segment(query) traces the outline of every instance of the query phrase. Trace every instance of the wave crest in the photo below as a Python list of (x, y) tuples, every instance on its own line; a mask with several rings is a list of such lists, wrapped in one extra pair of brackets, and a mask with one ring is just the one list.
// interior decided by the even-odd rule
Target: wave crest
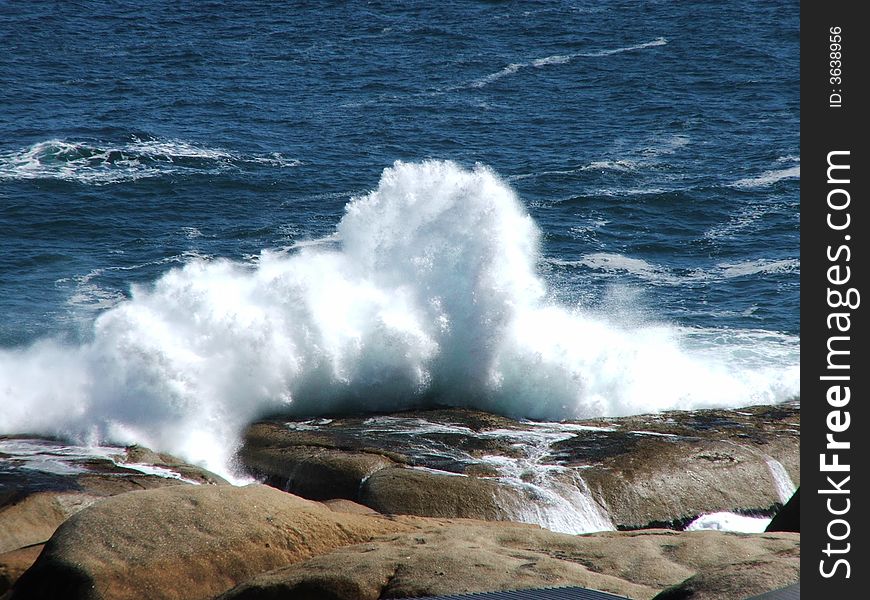
[(467, 171), (450, 162), (429, 161), (418, 164), (397, 163), (384, 171), (376, 191), (352, 199), (337, 229), (341, 247), (311, 246), (289, 254), (264, 252), (254, 265), (200, 259), (171, 270), (149, 287), (134, 287), (131, 297), (96, 318), (91, 342), (74, 348), (46, 340), (26, 349), (0, 351), (0, 402), (0, 432), (44, 432), (125, 443), (137, 442), (173, 452), (225, 474), (240, 430), (259, 415), (278, 410), (321, 415), (341, 410), (364, 412), (419, 407), (433, 402), (476, 407), (518, 417), (559, 419), (708, 406), (742, 405), (782, 400), (797, 394), (797, 361), (793, 351), (780, 363), (736, 364), (722, 358), (729, 350), (704, 353), (687, 350), (687, 341), (678, 329), (662, 326), (625, 329), (545, 300), (545, 283), (534, 270), (539, 258), (540, 231), (510, 187), (483, 165)]
[(277, 153), (247, 156), (221, 149), (204, 147), (179, 140), (140, 139), (135, 137), (128, 143), (110, 143), (70, 141), (55, 139), (39, 142), (18, 151), (0, 153), (0, 180), (54, 179), (94, 185), (103, 185), (169, 175), (207, 173), (212, 174), (257, 165), (280, 167), (299, 166), (299, 162)]

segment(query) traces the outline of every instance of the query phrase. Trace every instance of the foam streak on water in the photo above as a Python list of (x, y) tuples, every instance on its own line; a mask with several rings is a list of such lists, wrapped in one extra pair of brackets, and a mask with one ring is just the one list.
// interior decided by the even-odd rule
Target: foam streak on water
[(668, 43), (665, 38), (660, 37), (650, 41), (629, 46), (563, 55), (555, 55), (531, 60), (530, 62), (512, 63), (497, 72), (492, 73), (471, 83), (469, 87), (482, 88), (498, 80), (516, 73), (522, 69), (531, 67), (538, 68), (567, 63), (577, 58), (590, 58), (603, 57), (626, 52), (664, 45)]
[(337, 229), (341, 247), (309, 246), (290, 253), (263, 253), (254, 266), (222, 260), (195, 260), (166, 274), (150, 286), (134, 287), (131, 298), (104, 312), (94, 322), (91, 342), (73, 347), (46, 339), (27, 348), (0, 351), (0, 432), (33, 431), (143, 445), (172, 452), (224, 474), (241, 428), (262, 413), (283, 408), (323, 414), (342, 409), (370, 411), (417, 407), (428, 397), (518, 417), (557, 419), (781, 401), (798, 394), (797, 357), (789, 353), (781, 363), (735, 364), (729, 360), (742, 349), (728, 345), (700, 353), (672, 326), (650, 326), (627, 329), (547, 301), (545, 281), (536, 273), (541, 233), (512, 190), (487, 167), (465, 170), (449, 162), (430, 161), (419, 164), (397, 164), (385, 171), (375, 192), (351, 200)]
[(218, 148), (211, 148), (193, 144), (182, 140), (133, 139), (125, 143), (106, 143), (53, 139), (33, 144), (27, 148), (11, 152), (0, 152), (0, 180), (55, 179), (93, 185), (103, 185), (177, 174), (213, 174), (259, 164), (280, 167), (299, 166), (299, 162), (278, 154), (246, 156)]

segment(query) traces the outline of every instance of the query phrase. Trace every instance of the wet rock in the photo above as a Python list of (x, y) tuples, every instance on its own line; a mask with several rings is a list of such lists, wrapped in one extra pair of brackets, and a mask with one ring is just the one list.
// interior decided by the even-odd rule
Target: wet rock
[(214, 473), (196, 465), (192, 465), (168, 453), (158, 453), (144, 446), (134, 445), (125, 448), (125, 452), (119, 459), (120, 465), (129, 468), (139, 465), (147, 467), (157, 467), (174, 473), (187, 482), (199, 484), (221, 485), (228, 483), (225, 479)]
[(316, 446), (262, 447), (256, 448), (247, 445), (239, 454), (249, 473), (262, 477), (270, 485), (310, 499), (321, 500), (339, 498), (357, 500), (363, 481), (378, 470), (395, 465), (393, 461), (379, 454), (338, 450)]
[[(659, 414), (555, 423), (533, 423), (465, 409), (442, 409), (375, 416), (295, 421), (276, 419), (255, 424), (248, 430), (240, 457), (242, 463), (270, 483), (312, 499), (343, 498), (366, 504), (379, 511), (396, 514), (503, 519), (517, 518), (517, 505), (543, 497), (561, 496), (563, 506), (578, 507), (578, 493), (589, 506), (605, 509), (616, 528), (629, 529), (663, 526), (679, 528), (703, 513), (726, 511), (772, 516), (799, 482), (799, 447), (800, 411), (797, 403), (732, 410), (673, 411)], [(526, 510), (521, 518), (547, 525), (553, 515), (539, 519)], [(462, 478), (438, 478), (437, 472), (468, 475)]]
[(123, 600), (137, 598), (193, 600), (211, 598), (257, 574), (321, 554), (344, 545), (360, 543), (388, 533), (407, 530), (411, 527), (385, 518), (333, 512), (322, 505), (261, 485), (241, 486), (175, 486), (129, 493), (107, 498), (73, 515), (58, 528), (33, 566), (16, 583), (11, 597), (15, 600), (50, 598)]
[(753, 407), (731, 411), (721, 410), (678, 412), (604, 420), (611, 431), (580, 433), (573, 438), (553, 444), (554, 457), (562, 464), (583, 467), (582, 476), (597, 500), (606, 507), (614, 522), (626, 529), (654, 526), (681, 526), (700, 514), (722, 511), (772, 515), (799, 482), (799, 409), (795, 404), (777, 407)]
[(131, 491), (197, 483), (227, 483), (216, 475), (166, 454), (157, 454), (143, 447), (118, 448), (109, 456), (95, 454), (89, 449), (70, 446), (60, 441), (27, 437), (0, 436), (0, 441), (7, 450), (0, 459), (0, 553), (15, 560), (2, 576), (10, 585), (21, 572), (25, 562), (37, 558), (31, 549), (48, 540), (60, 524), (72, 515), (103, 498)]
[(583, 477), (593, 494), (606, 508), (613, 521), (624, 529), (648, 527), (652, 524), (682, 524), (700, 514), (722, 511), (772, 512), (780, 501), (768, 464), (754, 449), (716, 441), (700, 440), (677, 442), (668, 440), (648, 439), (637, 444), (631, 452), (613, 457), (584, 470)]
[(674, 532), (670, 531), (614, 532), (576, 536), (558, 534), (527, 525), (484, 523), (471, 520), (422, 524), (419, 530), (344, 548), (258, 576), (223, 595), (219, 600), (250, 600), (262, 598), (328, 598), (332, 600), (373, 600), (571, 585), (582, 586), (645, 600), (669, 585), (731, 563), (737, 555), (747, 562), (768, 560), (772, 555), (796, 569), (798, 538), (795, 534), (756, 536), (711, 532)]

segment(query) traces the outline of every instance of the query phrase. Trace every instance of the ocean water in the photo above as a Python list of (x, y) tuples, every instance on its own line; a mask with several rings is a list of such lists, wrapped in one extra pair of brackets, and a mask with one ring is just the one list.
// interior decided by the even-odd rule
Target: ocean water
[(52, 433), (95, 443), (141, 443), (181, 454), (223, 472), (243, 424), (275, 409), (315, 415), (339, 411), (379, 411), (441, 403), (474, 406), (520, 417), (553, 419), (781, 401), (799, 395), (799, 18), (797, 2), (495, 2), (241, 3), (215, 2), (0, 2), (0, 432)]

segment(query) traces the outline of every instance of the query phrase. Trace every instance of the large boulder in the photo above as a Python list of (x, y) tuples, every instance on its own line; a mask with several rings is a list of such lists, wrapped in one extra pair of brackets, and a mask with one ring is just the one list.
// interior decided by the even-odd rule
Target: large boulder
[[(529, 525), (467, 521), (442, 522), (422, 526), (419, 530), (344, 548), (258, 576), (221, 596), (219, 600), (374, 600), (569, 585), (586, 587), (645, 600), (667, 587), (702, 573), (729, 572), (732, 562), (741, 560), (735, 571), (743, 570), (743, 563), (777, 560), (788, 574), (780, 579), (796, 581), (798, 537), (794, 534), (747, 535), (718, 532), (681, 532), (654, 530), (639, 532), (610, 532), (577, 536), (553, 533)], [(754, 590), (748, 580), (743, 587)], [(724, 595), (720, 598), (744, 597)]]
[(192, 600), (211, 598), (257, 574), (321, 554), (343, 545), (360, 543), (386, 533), (405, 530), (410, 527), (384, 518), (335, 512), (322, 505), (262, 485), (240, 486), (176, 486), (127, 493), (104, 499), (70, 517), (58, 528), (33, 566), (15, 583), (12, 598), (18, 600), (57, 598), (100, 600), (118, 600), (139, 598)]
[(588, 425), (609, 424), (605, 430), (583, 432), (553, 445), (552, 451), (562, 465), (583, 467), (582, 477), (599, 503), (605, 506), (613, 521), (625, 529), (666, 526), (679, 528), (700, 514), (726, 511), (772, 515), (789, 497), (800, 480), (799, 405), (785, 404), (778, 406), (762, 406), (733, 410), (674, 411), (666, 413), (584, 422)]
[(339, 498), (353, 500), (358, 498), (362, 483), (371, 475), (384, 468), (396, 465), (388, 458), (377, 453), (354, 452), (316, 446), (254, 447), (247, 445), (240, 451), (240, 457), (251, 474), (262, 477), (269, 485), (309, 499), (322, 500)]
[(27, 546), (44, 543), (49, 539), (59, 525), (71, 515), (96, 500), (96, 497), (87, 494), (39, 492), (16, 498), (7, 498), (8, 503), (0, 507), (0, 554), (12, 551)]
[(71, 446), (60, 441), (22, 436), (0, 436), (0, 440), (7, 452), (0, 456), (0, 575), (0, 588), (10, 585), (37, 556), (33, 548), (46, 542), (62, 522), (72, 515), (102, 498), (130, 491), (179, 485), (227, 483), (221, 477), (167, 454), (160, 454), (139, 446), (115, 449), (114, 453), (104, 454), (85, 447)]

